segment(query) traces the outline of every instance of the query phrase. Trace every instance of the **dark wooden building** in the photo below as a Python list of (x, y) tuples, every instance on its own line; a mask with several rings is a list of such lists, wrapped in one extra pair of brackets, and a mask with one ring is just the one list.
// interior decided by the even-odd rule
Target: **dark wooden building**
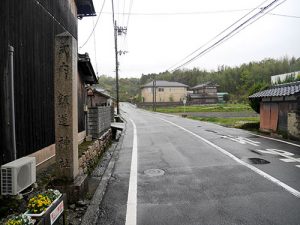
[(115, 99), (104, 89), (96, 86), (90, 86), (92, 87), (87, 87), (87, 91), (88, 95), (87, 103), (88, 107), (107, 106), (113, 106), (113, 103)]
[(217, 90), (218, 85), (211, 83), (213, 82), (208, 82), (206, 83), (200, 84), (189, 89), (193, 91), (193, 93), (188, 94), (188, 98), (189, 104), (213, 104), (218, 103), (218, 99)]
[(79, 140), (81, 141), (85, 138), (86, 134), (86, 120), (88, 104), (87, 89), (86, 87), (98, 83), (97, 78), (91, 63), (90, 60), (88, 53), (84, 53), (86, 54), (78, 54), (78, 126)]
[(295, 82), (272, 86), (272, 87), (268, 89), (254, 94), (248, 97), (251, 99), (259, 99), (260, 103), (260, 129), (263, 131), (276, 132), (281, 133), (286, 135), (300, 140), (300, 81)]
[[(12, 160), (16, 157), (19, 158), (46, 148), (51, 148), (55, 142), (54, 125), (54, 83), (53, 79), (54, 69), (54, 44), (55, 36), (63, 32), (69, 32), (77, 41), (77, 17), (96, 15), (92, 0), (28, 0), (24, 1), (14, 0), (2, 0), (0, 10), (2, 17), (0, 21), (0, 91), (0, 161), (1, 165)], [(13, 145), (17, 146), (14, 156)], [(15, 133), (15, 142), (13, 139), (13, 133)]]

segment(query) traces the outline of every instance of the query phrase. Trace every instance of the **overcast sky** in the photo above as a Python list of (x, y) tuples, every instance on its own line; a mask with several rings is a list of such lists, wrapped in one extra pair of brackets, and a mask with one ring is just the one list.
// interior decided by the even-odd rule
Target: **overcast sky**
[[(130, 9), (130, 3), (132, 3), (131, 14), (129, 19), (127, 36), (118, 36), (119, 50), (128, 51), (125, 55), (119, 56), (121, 78), (130, 77), (139, 77), (143, 74), (156, 73), (165, 71), (210, 40), (233, 23), (265, 1), (261, 0), (253, 0), (249, 1), (231, 0), (114, 0), (116, 19), (119, 26), (126, 26)], [(268, 14), (255, 22), (225, 42), (183, 68), (197, 68), (209, 70), (216, 70), (220, 65), (235, 66), (252, 61), (257, 61), (267, 58), (280, 58), (286, 56), (300, 57), (300, 0), (287, 0)], [(79, 21), (79, 37), (78, 44), (80, 53), (88, 52), (95, 70), (100, 75), (115, 76), (114, 44), (111, 0), (93, 0), (97, 17), (86, 17)], [(95, 29), (95, 33), (83, 47), (83, 45), (91, 33), (100, 13), (101, 8), (104, 1), (104, 8)], [(271, 14), (291, 15), (299, 18), (285, 17)], [(266, 0), (263, 6), (268, 5), (273, 0)], [(222, 37), (221, 35), (215, 41)]]

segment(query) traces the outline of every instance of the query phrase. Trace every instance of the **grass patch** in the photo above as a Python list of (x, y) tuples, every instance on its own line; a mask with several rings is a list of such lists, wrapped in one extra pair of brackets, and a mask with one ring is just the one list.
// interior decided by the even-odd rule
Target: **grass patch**
[[(251, 107), (247, 104), (213, 104), (209, 105), (200, 105), (186, 106), (185, 109), (186, 112), (234, 112), (249, 111), (253, 111)], [(177, 106), (175, 107), (157, 107), (157, 112), (166, 113), (182, 113), (184, 110), (184, 106)]]
[(78, 157), (80, 158), (83, 154), (93, 142), (94, 141), (85, 141), (81, 143), (78, 147)]
[[(206, 118), (200, 117), (188, 117), (188, 118), (201, 121), (216, 123), (217, 124), (228, 127), (232, 127), (246, 129), (256, 129), (257, 125), (258, 123), (259, 125), (259, 118), (257, 117), (250, 117), (232, 118), (226, 118), (210, 117)], [(246, 125), (247, 124), (249, 125)]]

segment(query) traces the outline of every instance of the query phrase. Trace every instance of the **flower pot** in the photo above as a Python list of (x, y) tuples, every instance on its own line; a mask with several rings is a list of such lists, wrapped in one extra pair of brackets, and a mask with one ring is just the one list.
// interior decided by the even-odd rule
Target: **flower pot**
[(30, 212), (29, 211), (29, 210), (24, 213), (26, 215), (30, 216), (34, 218), (35, 217), (42, 217), (51, 207), (51, 206), (55, 205), (56, 202), (61, 198), (62, 194), (60, 194), (46, 209), (42, 212), (37, 214)]

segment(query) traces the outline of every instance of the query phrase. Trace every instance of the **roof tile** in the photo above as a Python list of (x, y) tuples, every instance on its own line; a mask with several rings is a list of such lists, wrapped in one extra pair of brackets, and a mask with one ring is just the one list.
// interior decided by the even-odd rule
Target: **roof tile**
[(300, 93), (300, 81), (296, 81), (298, 82), (295, 82), (283, 84), (273, 86), (270, 88), (266, 90), (255, 93), (252, 95), (248, 97), (250, 98), (257, 98), (268, 97), (272, 97), (276, 96), (276, 97), (293, 95), (299, 93)]

